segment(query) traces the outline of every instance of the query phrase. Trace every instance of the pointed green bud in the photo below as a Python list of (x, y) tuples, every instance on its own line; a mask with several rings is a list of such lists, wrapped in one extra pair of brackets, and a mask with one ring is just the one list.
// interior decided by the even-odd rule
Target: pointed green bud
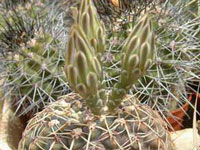
[(125, 47), (121, 50), (125, 53), (124, 56), (125, 54), (125, 58), (122, 58), (122, 69), (124, 66), (127, 70), (128, 68), (127, 69), (128, 65), (128, 63), (127, 65), (130, 56), (132, 52), (133, 53), (136, 53), (137, 52), (138, 44), (139, 43), (137, 37), (134, 36), (131, 40), (130, 43), (127, 44), (127, 46), (123, 46)]
[(150, 55), (150, 47), (148, 43), (144, 43), (141, 48), (139, 54), (140, 64), (139, 68), (143, 70), (144, 68), (145, 63)]
[(97, 32), (98, 40), (99, 45), (98, 50), (99, 53), (103, 53), (105, 50), (105, 38), (104, 34), (105, 34), (102, 28), (99, 28)]
[[(100, 101), (104, 100), (105, 96), (99, 97), (99, 92), (104, 88), (103, 81), (102, 65), (101, 58), (102, 54), (105, 50), (105, 28), (98, 18), (96, 9), (93, 4), (92, 0), (81, 0), (79, 9), (74, 9), (75, 22), (70, 32), (70, 39), (67, 47), (65, 67), (66, 68), (66, 73), (69, 79), (69, 83), (74, 89), (77, 92), (81, 95), (88, 105), (93, 112), (94, 113), (100, 112), (100, 108), (102, 107), (102, 102), (98, 102), (100, 98)], [(74, 75), (75, 73), (75, 76), (71, 76)], [(74, 77), (74, 81), (73, 78)]]
[(139, 32), (140, 34), (140, 32), (143, 28), (143, 24), (142, 19), (141, 21), (137, 23), (132, 32), (131, 35), (138, 35)]
[(77, 73), (75, 68), (71, 65), (70, 65), (66, 67), (66, 73), (70, 86), (71, 86), (75, 89), (77, 82)]
[(138, 38), (135, 36), (133, 36), (130, 41), (131, 42), (126, 44), (128, 45), (124, 45), (123, 51), (126, 52), (126, 53), (128, 56), (132, 53), (130, 52), (136, 51), (136, 50), (138, 47), (139, 41), (138, 43)]
[(133, 70), (137, 67), (139, 63), (139, 59), (138, 55), (137, 55), (133, 54), (135, 55), (130, 56), (128, 62), (128, 70)]
[(97, 84), (98, 86), (97, 81), (98, 83), (97, 79), (97, 75), (95, 73), (91, 72), (87, 75), (87, 85), (90, 91), (92, 91), (93, 94), (96, 90), (97, 92)]
[(94, 64), (95, 72), (99, 75), (97, 76), (101, 76), (102, 72), (101, 64), (100, 63), (98, 59), (97, 58), (93, 58), (94, 60)]
[(88, 6), (88, 2), (89, 1), (85, 0), (81, 3), (80, 8), (80, 12), (78, 13), (83, 14), (85, 12)]
[(74, 57), (74, 52), (75, 54), (74, 50), (75, 46), (74, 48), (74, 42), (73, 44), (74, 41), (72, 36), (69, 40), (67, 47), (66, 59), (65, 60), (66, 65), (68, 65), (73, 61)]
[(88, 63), (84, 54), (84, 53), (79, 51), (77, 54), (76, 59), (78, 74), (78, 75), (80, 78), (80, 80), (84, 83), (86, 83), (86, 78), (89, 71), (88, 67)]
[[(132, 39), (132, 37), (136, 36), (138, 31), (139, 31), (139, 29), (141, 26), (139, 24), (135, 26), (135, 27), (126, 40), (124, 44), (125, 45), (129, 44), (131, 39)], [(140, 23), (141, 25), (141, 22)]]
[(91, 46), (95, 49), (97, 49), (97, 43), (96, 39), (92, 38), (90, 44), (91, 42)]
[(140, 32), (140, 28), (142, 28), (142, 22), (140, 21), (134, 28), (132, 32), (130, 34), (126, 40), (127, 41), (123, 44), (125, 45), (129, 44), (131, 39), (133, 38), (131, 37), (137, 36), (138, 32)]
[(142, 26), (144, 26), (150, 23), (147, 21), (149, 20), (148, 15), (147, 15), (143, 16), (143, 17), (141, 21), (143, 23)]
[(91, 28), (93, 33), (97, 32), (96, 31), (96, 29), (95, 28), (97, 23), (95, 21), (95, 17), (93, 15), (93, 10), (90, 6), (88, 9), (88, 13), (90, 17), (90, 28)]
[(150, 66), (152, 62), (154, 57), (155, 47), (155, 43), (153, 33), (153, 31), (151, 31), (151, 23), (149, 17), (149, 15), (145, 15), (135, 26), (135, 27), (126, 40), (122, 48), (123, 56), (122, 54), (121, 61), (122, 61), (121, 68), (120, 80), (115, 84), (115, 88), (119, 88), (117, 89), (113, 89), (110, 95), (109, 96), (108, 106), (110, 106), (109, 110), (114, 111), (114, 108), (118, 106), (119, 105), (123, 95), (120, 91), (119, 89), (123, 89), (122, 91), (127, 91), (140, 77), (144, 75), (147, 70)]
[(90, 54), (88, 45), (86, 44), (84, 40), (80, 35), (80, 34), (77, 33), (79, 32), (75, 32), (76, 34), (75, 33), (76, 37), (76, 45), (77, 49), (81, 51), (86, 55), (87, 59), (91, 57), (91, 54)]
[(81, 24), (83, 28), (83, 30), (87, 36), (88, 35), (91, 34), (89, 32), (90, 24), (89, 19), (90, 21), (89, 16), (87, 13), (84, 13), (82, 16), (82, 24)]
[(141, 36), (140, 41), (142, 45), (146, 40), (148, 38), (150, 30), (149, 32), (149, 27), (150, 26), (146, 25), (143, 30), (141, 34)]
[(93, 3), (91, 0), (87, 2), (85, 0), (82, 5), (82, 2), (80, 8), (78, 12), (79, 16), (79, 20), (77, 23), (83, 30), (83, 31), (86, 36), (87, 37), (83, 37), (82, 32), (81, 30), (80, 34), (83, 39), (84, 39), (88, 38), (89, 40), (94, 39), (97, 41), (97, 48), (94, 49), (95, 52), (93, 53), (96, 53), (96, 51), (102, 53), (104, 50), (105, 52), (105, 28), (103, 24), (101, 22), (97, 15), (97, 11), (93, 4)]

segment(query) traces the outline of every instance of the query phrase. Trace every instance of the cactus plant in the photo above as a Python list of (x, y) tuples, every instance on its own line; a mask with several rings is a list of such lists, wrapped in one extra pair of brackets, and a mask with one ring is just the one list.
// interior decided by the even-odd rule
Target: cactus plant
[[(5, 71), (4, 75), (6, 79), (7, 78), (3, 86), (4, 86), (5, 95), (11, 95), (13, 100), (14, 107), (18, 115), (30, 115), (29, 118), (36, 112), (42, 109), (42, 107), (50, 102), (55, 101), (58, 97), (62, 95), (70, 92), (69, 86), (64, 79), (65, 78), (62, 69), (64, 66), (64, 51), (65, 43), (68, 38), (68, 29), (63, 22), (65, 16), (64, 12), (58, 10), (58, 5), (53, 4), (40, 12), (40, 16), (32, 17), (29, 13), (25, 14), (25, 10), (21, 12), (14, 11), (14, 10), (10, 12), (9, 18), (4, 18), (5, 25), (3, 27), (0, 33), (1, 51), (4, 56), (3, 60), (4, 64)], [(52, 13), (46, 13), (47, 11)]]
[(143, 149), (156, 150), (154, 149), (167, 150), (173, 150), (172, 145), (165, 122), (161, 119), (158, 113), (145, 105), (141, 105), (135, 97), (127, 94), (130, 88), (140, 77), (144, 75), (146, 71), (152, 63), (154, 59), (155, 47), (154, 37), (150, 19), (150, 15), (144, 15), (123, 44), (121, 63), (121, 72), (119, 81), (114, 86), (111, 91), (107, 91), (102, 67), (102, 57), (105, 50), (105, 33), (103, 25), (99, 19), (95, 8), (91, 0), (82, 0), (80, 7), (73, 10), (74, 14), (75, 22), (71, 28), (70, 37), (67, 48), (65, 67), (65, 72), (69, 82), (70, 86), (76, 93), (72, 93), (61, 97), (58, 101), (53, 103), (46, 107), (43, 111), (38, 113), (35, 117), (31, 119), (24, 132), (23, 137), (19, 144), (19, 150), (60, 149), (83, 150), (94, 149), (104, 149), (108, 150), (115, 149), (133, 149), (138, 150)]

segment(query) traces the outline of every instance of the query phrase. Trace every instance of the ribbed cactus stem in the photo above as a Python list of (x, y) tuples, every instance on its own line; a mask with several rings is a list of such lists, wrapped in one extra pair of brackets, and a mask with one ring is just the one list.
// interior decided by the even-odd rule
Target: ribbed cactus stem
[(105, 50), (105, 29), (103, 25), (98, 18), (96, 10), (91, 0), (85, 0), (81, 2), (79, 10), (76, 8), (73, 9), (75, 22), (72, 27), (70, 35), (70, 39), (68, 43), (66, 56), (65, 67), (65, 71), (70, 85), (73, 90), (81, 95), (88, 105), (91, 111), (95, 114), (100, 114), (105, 102), (105, 93), (103, 83), (103, 76), (101, 58), (100, 60), (102, 54)]
[(154, 41), (154, 37), (152, 29), (149, 15), (145, 15), (138, 23), (128, 37), (125, 42), (122, 49), (121, 66), (121, 72), (119, 81), (115, 84), (113, 89), (109, 95), (108, 102), (108, 107), (110, 111), (114, 111), (115, 108), (120, 105), (121, 102), (124, 96), (135, 82), (142, 76), (143, 76), (152, 63), (154, 58), (155, 45)]

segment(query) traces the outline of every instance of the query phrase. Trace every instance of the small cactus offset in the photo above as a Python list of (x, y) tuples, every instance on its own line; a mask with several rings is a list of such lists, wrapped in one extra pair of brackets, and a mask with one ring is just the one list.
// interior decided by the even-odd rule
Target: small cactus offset
[[(121, 61), (121, 70), (120, 79), (110, 91), (106, 92), (106, 87), (103, 75), (102, 55), (105, 50), (105, 30), (97, 15), (96, 11), (91, 0), (82, 0), (79, 8), (74, 10), (75, 22), (71, 29), (70, 38), (68, 43), (65, 64), (65, 72), (70, 86), (75, 92), (59, 98), (58, 101), (53, 103), (37, 114), (28, 124), (19, 145), (20, 150), (50, 150), (54, 149), (61, 150), (65, 149), (76, 150), (91, 150), (89, 149), (106, 150), (120, 149), (127, 150), (173, 150), (172, 142), (169, 135), (166, 124), (161, 118), (158, 113), (147, 106), (139, 103), (136, 97), (128, 95), (128, 91), (138, 78), (144, 75), (147, 70), (154, 60), (154, 55), (155, 49), (154, 38), (149, 15), (145, 15), (139, 22), (130, 34), (123, 45)], [(90, 28), (86, 24), (91, 24)], [(92, 26), (95, 26), (95, 31)]]

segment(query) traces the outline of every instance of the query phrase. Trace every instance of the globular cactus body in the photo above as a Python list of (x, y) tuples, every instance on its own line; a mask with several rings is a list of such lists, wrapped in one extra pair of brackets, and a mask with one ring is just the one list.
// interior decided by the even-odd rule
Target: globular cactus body
[(166, 123), (165, 123), (156, 111), (154, 111), (147, 106), (132, 103), (137, 100), (133, 97), (127, 96), (122, 104), (120, 109), (115, 113), (98, 116), (91, 114), (79, 95), (73, 93), (62, 97), (58, 101), (52, 104), (39, 113), (32, 119), (30, 121), (23, 135), (19, 148), (21, 150), (39, 150), (43, 149), (48, 150), (52, 149), (61, 150), (65, 149), (78, 150), (89, 150), (93, 149), (102, 150), (122, 149), (127, 150), (171, 150), (173, 149), (168, 132), (166, 131), (167, 127)]

